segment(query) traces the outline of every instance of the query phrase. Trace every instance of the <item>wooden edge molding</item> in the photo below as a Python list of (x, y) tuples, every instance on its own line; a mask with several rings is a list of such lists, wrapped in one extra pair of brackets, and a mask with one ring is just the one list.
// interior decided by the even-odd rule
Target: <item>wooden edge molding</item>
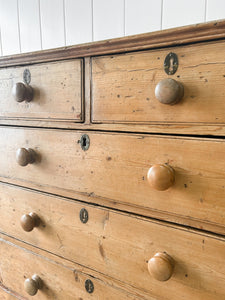
[(44, 50), (33, 52), (7, 56), (0, 57), (0, 67), (31, 64), (34, 63), (75, 58), (80, 58), (84, 57), (125, 52), (163, 47), (173, 46), (198, 42), (215, 40), (225, 38), (225, 20), (220, 20), (211, 22), (198, 24), (175, 28), (142, 34), (102, 41), (83, 44), (72, 46), (64, 47), (48, 50)]

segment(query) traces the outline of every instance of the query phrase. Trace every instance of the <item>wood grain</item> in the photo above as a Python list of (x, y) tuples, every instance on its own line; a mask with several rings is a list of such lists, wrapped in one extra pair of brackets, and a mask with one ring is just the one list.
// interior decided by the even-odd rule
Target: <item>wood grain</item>
[[(43, 281), (43, 288), (39, 291), (35, 297), (40, 300), (45, 299), (71, 299), (75, 300), (86, 299), (96, 299), (101, 300), (104, 294), (104, 299), (109, 300), (127, 299), (131, 300), (143, 299), (119, 289), (113, 288), (97, 278), (93, 278), (87, 274), (82, 273), (73, 268), (64, 267), (62, 259), (60, 263), (46, 258), (10, 242), (0, 238), (1, 270), (1, 275), (2, 285), (6, 286), (17, 293), (22, 295), (26, 299), (33, 299), (33, 297), (28, 295), (24, 290), (24, 280), (35, 273), (39, 274)], [(94, 293), (89, 295), (85, 289), (85, 280), (90, 279), (94, 285)], [(146, 299), (154, 300), (154, 298), (150, 297)], [(17, 278), (15, 279), (15, 273)]]
[(16, 295), (11, 293), (10, 291), (5, 288), (2, 288), (0, 284), (0, 299), (3, 300), (13, 300), (17, 299), (22, 300), (26, 300), (18, 295), (16, 297)]
[[(141, 124), (163, 123), (167, 124), (180, 123), (187, 123), (219, 125), (224, 125), (225, 121), (225, 111), (224, 96), (225, 94), (224, 53), (225, 41), (191, 45), (180, 47), (117, 55), (92, 58), (92, 118), (93, 122), (118, 123), (137, 123)], [(175, 79), (184, 86), (184, 97), (179, 103), (172, 105), (166, 105), (159, 102), (155, 96), (155, 88), (160, 81), (167, 78), (171, 78)], [(164, 70), (164, 62), (165, 58), (170, 52), (174, 52), (178, 55), (179, 65), (177, 72), (175, 74), (168, 77)]]
[[(69, 131), (57, 130), (6, 128), (1, 128), (0, 152), (4, 154), (0, 156), (0, 179), (6, 181), (24, 186), (31, 187), (56, 194), (61, 190), (61, 194), (67, 196), (67, 190), (71, 192), (73, 198), (82, 199), (82, 194), (94, 199), (95, 203), (102, 199), (104, 205), (111, 206), (111, 201), (128, 205), (126, 211), (131, 205), (135, 208), (141, 207), (147, 210), (167, 213), (171, 215), (184, 217), (198, 223), (199, 219), (209, 224), (221, 225), (224, 234), (225, 215), (224, 162), (225, 147), (223, 139), (205, 139), (157, 136), (132, 134), (125, 134)], [(147, 174), (150, 167), (155, 164), (163, 164), (167, 163), (175, 170), (175, 184), (169, 189), (163, 192), (152, 189), (147, 180)], [(16, 150), (22, 146), (34, 149), (38, 156), (38, 162), (24, 167), (19, 166), (16, 161)], [(79, 142), (83, 133), (88, 134), (90, 139), (90, 148), (86, 151), (82, 150)]]
[[(225, 239), (198, 231), (188, 230), (181, 227), (171, 225), (105, 209), (66, 201), (60, 198), (45, 196), (41, 194), (26, 196), (20, 189), (17, 200), (16, 193), (11, 191), (11, 202), (9, 202), (8, 216), (10, 209), (12, 214), (11, 220), (16, 224), (9, 228), (8, 234), (14, 233), (17, 237), (22, 238), (26, 235), (23, 232), (19, 233), (19, 228), (16, 223), (17, 217), (22, 211), (30, 208), (34, 209), (42, 217), (45, 226), (27, 234), (25, 240), (46, 249), (107, 276), (137, 289), (153, 298), (173, 300), (174, 290), (178, 299), (217, 299), (221, 300), (225, 292), (224, 287), (225, 276), (224, 269), (221, 264), (225, 257)], [(49, 261), (36, 255), (35, 256), (21, 250), (17, 247), (5, 246), (2, 239), (0, 248), (2, 280), (5, 285), (23, 295), (21, 288), (17, 287), (21, 278), (31, 276), (34, 272), (40, 275), (49, 287), (47, 293), (58, 292), (58, 288), (66, 293), (72, 290), (72, 277), (57, 266), (52, 266)], [(166, 284), (157, 281), (150, 276), (148, 270), (148, 260), (158, 252), (165, 251), (176, 261), (173, 275)], [(79, 221), (79, 212), (84, 206), (89, 212), (89, 220), (85, 225)], [(18, 270), (18, 280), (11, 283), (11, 274), (8, 267), (13, 262), (14, 270)], [(25, 261), (30, 263), (24, 266)], [(4, 211), (0, 210), (4, 217)], [(4, 228), (8, 226), (3, 224)]]
[(48, 61), (52, 61), (56, 60), (90, 56), (131, 51), (147, 49), (151, 49), (176, 45), (221, 39), (225, 37), (225, 21), (223, 20), (192, 25), (148, 33), (125, 37), (108, 40), (92, 43), (83, 44), (74, 46), (58, 48), (51, 50), (40, 51), (10, 56), (0, 57), (0, 67), (41, 62)]
[(41, 120), (56, 121), (64, 121), (81, 122), (83, 119), (82, 101), (83, 97), (82, 60), (76, 59), (78, 60), (74, 60), (52, 63), (40, 64), (29, 66), (29, 68), (31, 75), (31, 80), (30, 84), (34, 90), (34, 97), (31, 102), (27, 102), (19, 103), (14, 100), (12, 93), (12, 88), (15, 83), (23, 81), (23, 73), (26, 67), (0, 69), (0, 99), (0, 119), (18, 119), (31, 120), (37, 118)]

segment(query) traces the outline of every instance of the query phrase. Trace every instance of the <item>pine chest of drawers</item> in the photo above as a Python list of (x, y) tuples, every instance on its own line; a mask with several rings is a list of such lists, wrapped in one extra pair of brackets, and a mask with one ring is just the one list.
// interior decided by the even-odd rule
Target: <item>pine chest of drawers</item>
[(0, 59), (0, 235), (0, 299), (116, 299), (169, 299), (225, 299), (225, 160), (225, 67), (225, 22), (221, 21), (85, 45), (6, 57)]

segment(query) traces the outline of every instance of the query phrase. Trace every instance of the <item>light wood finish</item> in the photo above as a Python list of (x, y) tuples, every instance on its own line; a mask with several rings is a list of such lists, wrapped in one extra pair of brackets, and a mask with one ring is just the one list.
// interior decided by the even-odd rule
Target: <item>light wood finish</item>
[(158, 164), (154, 165), (149, 169), (149, 170), (147, 174), (147, 178), (151, 187), (155, 189), (160, 191), (164, 191), (168, 189), (172, 186), (174, 185), (175, 179), (175, 173), (172, 167), (166, 164), (162, 165)]
[[(57, 194), (70, 195), (74, 198), (81, 199), (84, 194), (90, 202), (93, 196), (95, 203), (102, 200), (105, 205), (111, 206), (113, 202), (127, 204), (126, 210), (129, 210), (131, 206), (144, 208), (144, 211), (156, 211), (171, 215), (185, 217), (192, 220), (197, 225), (200, 219), (208, 223), (224, 226), (225, 197), (224, 180), (225, 162), (224, 164), (225, 147), (224, 140), (220, 139), (186, 138), (144, 135), (88, 132), (79, 132), (56, 130), (48, 130), (9, 128), (1, 128), (0, 152), (5, 154), (0, 156), (0, 179), (9, 182)], [(147, 180), (147, 172), (152, 165), (167, 163), (174, 169), (176, 176), (175, 184), (169, 189), (162, 192), (152, 189)], [(17, 164), (15, 158), (16, 151), (20, 145), (33, 148), (42, 158), (40, 162), (29, 165), (24, 168)], [(90, 148), (86, 151), (82, 150), (79, 142), (81, 137), (84, 133), (88, 134), (90, 139)], [(183, 223), (187, 224), (184, 218)]]
[(0, 285), (0, 299), (3, 300), (14, 300), (16, 299), (23, 300), (25, 299), (19, 296), (18, 297), (15, 295), (14, 295), (8, 290), (4, 288), (4, 290)]
[(34, 274), (31, 278), (27, 278), (24, 282), (24, 288), (27, 293), (31, 296), (33, 296), (37, 294), (38, 290), (42, 289), (43, 285), (43, 283), (41, 279), (38, 275)]
[(160, 103), (169, 105), (173, 105), (177, 103), (183, 98), (184, 94), (184, 89), (182, 84), (171, 78), (165, 78), (167, 79), (163, 79), (156, 85), (155, 92), (155, 96), (159, 101)]
[(163, 252), (157, 252), (148, 262), (148, 268), (149, 272), (156, 280), (161, 281), (166, 281), (170, 279), (173, 273), (174, 269), (174, 262), (173, 260), (167, 253)]
[(31, 213), (22, 215), (22, 216), (20, 220), (21, 227), (22, 227), (24, 231), (29, 232), (33, 230), (34, 228), (39, 226), (40, 224), (40, 219), (37, 214), (36, 214), (32, 212)]
[[(96, 277), (89, 276), (88, 273), (84, 273), (80, 271), (80, 267), (70, 264), (70, 267), (64, 266), (64, 261), (59, 259), (57, 262), (44, 256), (48, 254), (43, 253), (40, 255), (18, 245), (1, 238), (0, 243), (1, 269), (1, 276), (5, 287), (16, 292), (22, 296), (20, 299), (64, 299), (68, 300), (93, 299), (102, 299), (103, 294), (105, 300), (116, 300), (120, 299), (139, 300), (143, 299), (150, 300), (157, 300), (150, 295), (146, 297), (139, 297), (118, 287), (114, 288), (112, 284), (107, 284), (107, 279), (104, 281)], [(38, 292), (36, 296), (29, 296), (24, 289), (24, 278), (28, 278), (31, 276), (34, 269), (40, 274), (43, 281), (43, 287)], [(94, 292), (91, 294), (87, 293), (85, 286), (85, 280), (90, 279), (94, 285)], [(16, 239), (14, 242), (17, 243)], [(14, 266), (10, 268), (9, 266)]]
[[(205, 299), (219, 299), (224, 292), (224, 285), (225, 275), (220, 266), (225, 257), (225, 242), (224, 238), (198, 231), (189, 230), (164, 223), (154, 222), (147, 219), (110, 210), (82, 204), (55, 197), (11, 187), (4, 186), (1, 190), (1, 198), (7, 188), (9, 200), (4, 196), (4, 207), (1, 206), (1, 222), (0, 229), (8, 234), (56, 254), (64, 257), (134, 287), (155, 297), (165, 299), (172, 299), (174, 290), (178, 291), (177, 298), (192, 299), (201, 299), (200, 295)], [(174, 259), (174, 272), (165, 289), (161, 296), (162, 283), (158, 283), (148, 272), (148, 261), (158, 252), (165, 252)], [(43, 222), (33, 233), (26, 234), (18, 225), (21, 212), (28, 209), (38, 212)], [(86, 208), (90, 218), (86, 224), (81, 223), (79, 216), (81, 208)], [(8, 224), (3, 220), (8, 219)], [(36, 274), (39, 271), (35, 269)]]
[(17, 102), (24, 102), (22, 101), (30, 102), (33, 98), (33, 91), (32, 87), (28, 85), (21, 82), (18, 82), (13, 86), (12, 93), (13, 96)]
[[(83, 120), (83, 89), (82, 68), (83, 62), (79, 59), (66, 61), (34, 65), (28, 66), (31, 76), (31, 80), (30, 84), (34, 92), (34, 96), (31, 102), (22, 102), (22, 95), (18, 96), (21, 92), (21, 86), (18, 92), (18, 82), (23, 81), (23, 73), (26, 68), (24, 67), (9, 68), (0, 70), (0, 96), (1, 100), (0, 105), (0, 118), (19, 119), (30, 120), (35, 119), (53, 121), (66, 121), (79, 122)], [(19, 102), (15, 102), (13, 94), (19, 97)], [(12, 93), (13, 85), (16, 90)]]
[[(224, 55), (223, 51), (225, 42), (215, 42), (207, 43), (203, 45), (199, 44), (167, 49), (100, 57), (96, 57), (92, 59), (92, 103), (93, 107), (92, 114), (92, 118), (94, 122), (118, 123), (144, 123), (149, 124), (157, 122), (162, 123), (179, 123), (177, 122), (200, 124), (207, 123), (213, 125), (225, 124), (224, 84), (225, 80), (224, 73)], [(163, 105), (155, 98), (154, 94), (155, 88), (159, 81), (166, 78), (174, 78), (184, 86), (184, 96), (182, 100), (175, 105)], [(177, 72), (173, 75), (168, 77), (164, 70), (164, 58), (171, 52), (175, 52), (178, 56), (179, 64)]]
[(28, 149), (24, 148), (19, 148), (16, 153), (16, 159), (17, 163), (21, 166), (26, 166), (35, 162), (35, 157), (36, 155), (34, 150), (29, 148)]

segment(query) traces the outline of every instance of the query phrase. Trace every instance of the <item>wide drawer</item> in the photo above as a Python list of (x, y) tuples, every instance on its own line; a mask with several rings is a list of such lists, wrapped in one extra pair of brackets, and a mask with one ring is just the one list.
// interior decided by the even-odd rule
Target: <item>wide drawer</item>
[[(40, 248), (50, 251), (108, 276), (124, 285), (137, 288), (144, 294), (160, 299), (177, 299), (204, 299), (208, 300), (215, 299), (222, 300), (225, 293), (225, 269), (222, 263), (225, 258), (225, 240), (216, 236), (206, 234), (199, 231), (189, 231), (183, 228), (138, 217), (106, 209), (70, 202), (59, 198), (23, 191), (16, 188), (6, 188), (1, 188), (1, 202), (4, 206), (1, 210), (1, 229)], [(31, 276), (33, 272), (41, 275), (53, 292), (57, 285), (68, 292), (72, 290), (72, 272), (64, 275), (64, 270), (38, 258), (19, 250), (12, 246), (8, 248), (2, 241), (0, 249), (2, 279), (13, 291), (18, 289), (14, 286), (10, 286), (7, 278), (10, 264), (15, 260), (13, 274), (18, 274), (17, 279), (13, 284), (20, 285), (18, 292), (22, 294), (21, 279), (23, 283), (23, 276)], [(170, 279), (164, 283), (153, 278), (148, 271), (148, 261), (158, 252), (165, 252), (174, 260), (174, 270)], [(24, 233), (19, 223), (21, 215), (30, 211), (36, 213), (41, 219), (41, 224), (30, 232)], [(80, 215), (81, 209), (86, 209), (85, 214), (81, 214), (82, 217), (88, 215), (88, 219), (82, 218), (86, 223), (81, 222)], [(70, 286), (68, 288), (62, 287), (65, 283)], [(28, 263), (25, 268), (24, 261)], [(25, 270), (16, 272), (18, 264), (18, 270)], [(146, 295), (143, 299), (149, 299)]]
[[(170, 219), (182, 216), (182, 222), (187, 225), (190, 219), (196, 226), (201, 226), (206, 229), (211, 229), (209, 226), (221, 226), (215, 229), (224, 234), (225, 216), (225, 179), (225, 142), (221, 139), (208, 139), (131, 134), (86, 132), (87, 136), (83, 132), (59, 130), (46, 130), (14, 128), (1, 128), (0, 130), (0, 180), (9, 182), (53, 193), (103, 204), (109, 206), (119, 204), (124, 205), (126, 210), (132, 210), (132, 207), (137, 212), (139, 208), (144, 209), (144, 214), (151, 215), (158, 213), (163, 214), (158, 217)], [(152, 188), (147, 179), (147, 173), (154, 164), (168, 164), (175, 170), (175, 184), (166, 191), (159, 191)], [(23, 167), (16, 162), (16, 152), (19, 147), (33, 148), (37, 155), (37, 162)], [(88, 136), (90, 140), (90, 148), (85, 151), (80, 147), (84, 142), (88, 144)]]
[[(73, 60), (59, 62), (45, 63), (23, 67), (10, 68), (0, 69), (0, 119), (16, 119), (31, 120), (35, 119), (39, 120), (56, 121), (70, 121), (79, 122), (83, 120), (83, 116), (82, 99), (83, 95), (82, 64), (82, 60), (78, 59)], [(24, 81), (24, 76), (25, 79), (30, 81), (30, 85), (33, 89), (34, 94), (33, 99), (29, 102), (18, 102), (14, 99), (12, 91), (16, 83)], [(27, 69), (30, 74), (30, 79), (26, 79)]]
[[(225, 90), (225, 81), (224, 66), (225, 60), (224, 53), (225, 41), (199, 44), (140, 52), (97, 57), (92, 58), (92, 122), (109, 123), (165, 124), (178, 123), (208, 124), (225, 125), (225, 104), (224, 100)], [(171, 78), (182, 84), (184, 88), (184, 97), (179, 103), (172, 105), (163, 104), (158, 101), (155, 96), (155, 90), (156, 86), (161, 80), (167, 78)], [(167, 55), (172, 52), (176, 54), (178, 58), (178, 69), (174, 75), (167, 75), (164, 69), (164, 62)], [(176, 63), (174, 59), (174, 64), (171, 61), (171, 67)]]
[[(64, 265), (65, 261), (58, 259), (55, 261), (51, 258), (50, 259), (32, 251), (5, 240), (3, 235), (1, 235), (0, 242), (0, 250), (1, 286), (6, 289), (16, 293), (18, 295), (18, 299), (53, 299), (64, 300), (96, 299), (100, 300), (104, 299), (109, 300), (113, 299), (114, 300), (122, 299), (137, 300), (142, 298), (122, 289), (114, 287), (98, 278), (99, 277), (94, 277), (82, 272), (82, 269), (75, 265), (69, 264)], [(34, 296), (29, 296), (24, 286), (24, 281), (27, 279), (32, 277), (34, 275), (38, 275), (43, 283), (41, 287)], [(155, 299), (150, 297), (145, 299)], [(12, 298), (4, 298), (8, 300)]]

